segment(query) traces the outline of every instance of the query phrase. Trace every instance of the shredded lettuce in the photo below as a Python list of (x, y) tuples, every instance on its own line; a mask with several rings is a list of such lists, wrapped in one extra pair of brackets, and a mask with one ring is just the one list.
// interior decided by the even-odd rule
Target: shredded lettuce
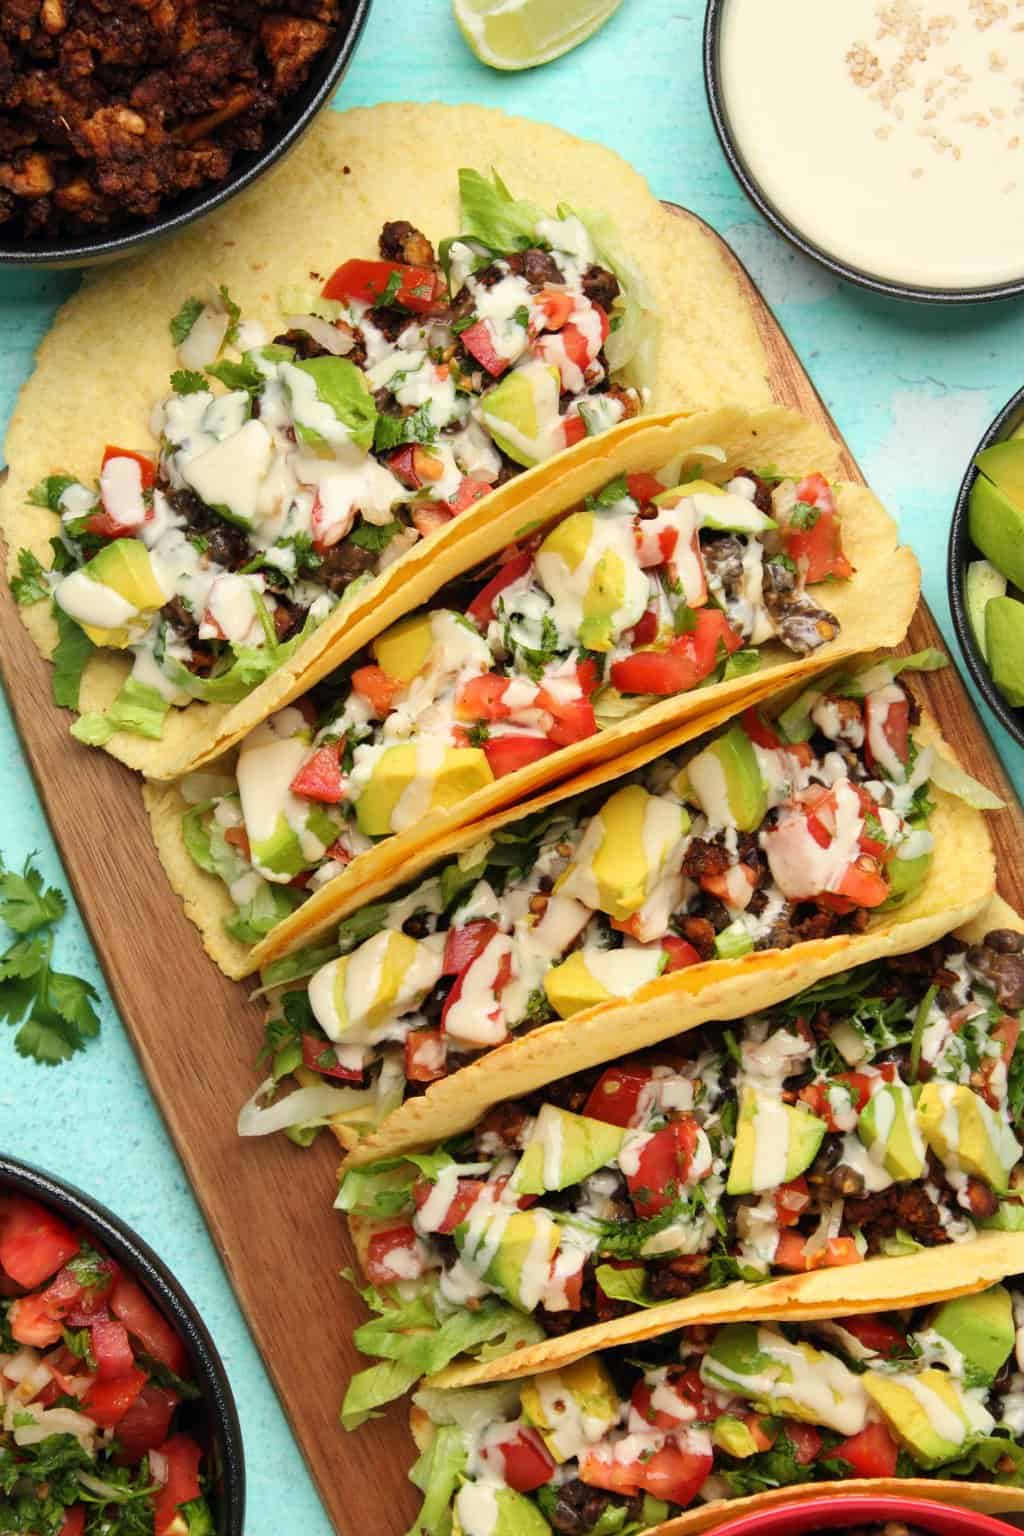
[(612, 217), (608, 213), (583, 210), (576, 212), (568, 205), (560, 204), (558, 210), (559, 218), (577, 216), (588, 232), (599, 263), (613, 271), (620, 282), (621, 294), (613, 309), (613, 328), (606, 341), (604, 350), (611, 372), (640, 387), (652, 385), (656, 367), (658, 340), (658, 322), (654, 300), (642, 271), (624, 252)]
[(537, 222), (545, 217), (544, 210), (525, 200), (516, 200), (493, 167), (490, 180), (476, 169), (461, 168), (458, 173), (462, 233), (479, 240), (496, 252), (507, 252), (528, 248), (534, 242)]
[(229, 936), (246, 945), (256, 944), (301, 904), (303, 893), (289, 886), (263, 882), (257, 890), (255, 896), (224, 918), (224, 927)]
[(53, 610), (58, 629), (58, 642), (53, 654), (53, 670), (51, 683), (54, 702), (60, 707), (77, 710), (79, 706), (79, 697), (82, 674), (89, 659), (96, 647), (82, 628), (54, 603)]
[(257, 596), (255, 600), (264, 628), (264, 641), (262, 645), (232, 646), (233, 660), (225, 670), (207, 678), (199, 677), (180, 664), (167, 660), (165, 666), (174, 684), (195, 699), (211, 703), (235, 704), (242, 700), (281, 666), (287, 662), (316, 629), (318, 621), (309, 617), (301, 630), (285, 643), (277, 643), (271, 618)]
[(803, 691), (775, 720), (775, 727), (786, 741), (796, 743), (808, 740), (815, 733), (811, 712), (822, 697), (828, 695), (861, 699), (868, 693), (886, 686), (903, 671), (937, 671), (949, 664), (944, 654), (933, 648), (926, 649), (904, 657), (894, 657), (878, 663), (856, 674), (841, 669), (824, 675), (811, 687)]
[(439, 1428), (453, 1425), (464, 1431), (473, 1434), (481, 1425), (518, 1418), (520, 1410), (520, 1381), (508, 1381), (491, 1386), (447, 1389), (424, 1386), (413, 1395), (413, 1403), (425, 1412), (433, 1425)]
[(297, 1127), (328, 1124), (333, 1117), (349, 1115), (354, 1108), (363, 1107), (372, 1090), (334, 1087), (326, 1081), (307, 1088), (301, 1088), (269, 1105), (261, 1103), (275, 1088), (274, 1079), (268, 1077), (242, 1107), (238, 1115), (237, 1132), (241, 1137), (260, 1136)]
[(252, 998), (259, 997), (280, 986), (311, 975), (329, 961), (337, 956), (337, 948), (334, 944), (323, 946), (309, 946), (270, 963), (261, 973), (261, 986), (251, 994)]
[(949, 759), (936, 751), (930, 774), (931, 785), (961, 800), (971, 808), (984, 811), (1005, 809), (1005, 802), (992, 791), (969, 775)]
[(161, 739), (169, 705), (167, 700), (154, 688), (129, 676), (106, 712), (90, 712), (80, 717), (71, 727), (71, 735), (89, 746), (103, 746), (116, 732), (125, 731), (151, 739)]
[(437, 1428), (427, 1448), (409, 1472), (410, 1479), (424, 1495), (423, 1505), (407, 1536), (450, 1536), (452, 1529), (452, 1501), (467, 1467), (467, 1454), (462, 1435), (456, 1427), (450, 1425)]
[(623, 695), (611, 685), (607, 684), (598, 689), (594, 695), (592, 701), (596, 723), (600, 729), (608, 729), (641, 712), (653, 704), (660, 702), (658, 695)]
[(647, 1307), (660, 1305), (647, 1294), (646, 1281), (646, 1272), (643, 1266), (620, 1269), (607, 1265), (599, 1265), (595, 1272), (595, 1278), (602, 1291), (610, 1299), (623, 1301), (638, 1307)]

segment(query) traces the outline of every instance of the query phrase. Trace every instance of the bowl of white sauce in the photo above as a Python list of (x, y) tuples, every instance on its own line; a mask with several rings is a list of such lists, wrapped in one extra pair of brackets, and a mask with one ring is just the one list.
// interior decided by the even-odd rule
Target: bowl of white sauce
[(780, 233), (835, 274), (880, 293), (922, 301), (971, 302), (1024, 293), (1024, 0), (708, 0), (704, 40), (705, 79), (713, 121), (729, 163), (748, 196)]

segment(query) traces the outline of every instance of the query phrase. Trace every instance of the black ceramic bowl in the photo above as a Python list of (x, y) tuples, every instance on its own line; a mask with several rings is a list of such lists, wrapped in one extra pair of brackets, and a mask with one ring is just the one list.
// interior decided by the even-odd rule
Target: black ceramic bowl
[(136, 1277), (179, 1335), (191, 1361), (195, 1382), (202, 1392), (202, 1400), (193, 1404), (195, 1418), (190, 1426), (207, 1448), (211, 1482), (210, 1497), (218, 1536), (243, 1536), (245, 1493), (243, 1442), (235, 1404), (223, 1364), (199, 1314), (181, 1286), (155, 1253), (123, 1222), (102, 1205), (72, 1187), (27, 1164), (0, 1155), (0, 1195), (13, 1192), (35, 1199), (93, 1234), (111, 1257)]
[(1024, 420), (1024, 388), (1010, 399), (994, 420), (974, 450), (959, 491), (952, 519), (948, 548), (947, 579), (952, 618), (961, 652), (973, 680), (989, 707), (1017, 743), (1024, 746), (1024, 709), (1010, 705), (994, 684), (985, 659), (975, 639), (968, 615), (966, 601), (966, 570), (970, 562), (983, 557), (971, 540), (968, 525), (969, 496), (978, 472), (974, 460), (981, 451), (1013, 435)]
[(836, 258), (808, 238), (768, 199), (743, 158), (732, 132), (721, 85), (720, 48), (723, 14), (730, 0), (708, 0), (703, 41), (705, 85), (712, 121), (729, 165), (747, 196), (768, 222), (795, 247), (838, 277), (877, 293), (900, 299), (946, 304), (968, 303), (1010, 297), (1024, 293), (1024, 275), (1011, 281), (981, 287), (937, 288), (902, 283), (887, 279)]
[(133, 224), (60, 240), (8, 243), (10, 238), (0, 225), (0, 265), (35, 265), (47, 268), (81, 267), (129, 256), (169, 235), (177, 233), (197, 219), (219, 208), (263, 175), (295, 147), (343, 79), (369, 13), (371, 0), (346, 0), (334, 42), (318, 57), (304, 86), (285, 100), (276, 126), (262, 150), (236, 154), (228, 177), (167, 202), (151, 222)]

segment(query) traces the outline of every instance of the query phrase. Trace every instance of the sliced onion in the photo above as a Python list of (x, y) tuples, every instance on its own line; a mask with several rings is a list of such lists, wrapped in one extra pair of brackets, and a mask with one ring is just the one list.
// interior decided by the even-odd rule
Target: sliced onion
[(169, 1475), (169, 1465), (166, 1455), (156, 1450), (151, 1450), (148, 1454), (148, 1463), (149, 1473), (153, 1481), (161, 1485), (166, 1485)]
[(3, 1370), (4, 1375), (11, 1381), (17, 1383), (21, 1382), (36, 1369), (40, 1362), (40, 1357), (37, 1350), (29, 1346), (24, 1346), (12, 1357), (8, 1361)]
[(196, 319), (188, 335), (178, 348), (178, 358), (185, 369), (202, 370), (215, 361), (222, 347), (229, 325), (229, 318), (226, 312), (205, 304)]
[(356, 339), (349, 328), (342, 329), (326, 320), (310, 314), (285, 315), (285, 325), (288, 330), (297, 329), (305, 332), (329, 353), (336, 356), (343, 356), (352, 351)]
[(823, 1207), (817, 1228), (804, 1244), (804, 1255), (809, 1258), (825, 1249), (829, 1240), (838, 1235), (842, 1222), (844, 1202), (840, 1199), (828, 1203)]
[(33, 1411), (36, 1415), (35, 1423), (12, 1429), (15, 1441), (20, 1446), (36, 1444), (52, 1435), (61, 1434), (72, 1435), (84, 1445), (93, 1441), (97, 1427), (92, 1420), (81, 1414), (67, 1408), (55, 1408), (42, 1411), (34, 1410), (21, 1410), (21, 1412)]
[(339, 1089), (325, 1083), (299, 1089), (267, 1107), (261, 1107), (260, 1102), (274, 1087), (273, 1079), (268, 1078), (240, 1110), (237, 1127), (239, 1136), (262, 1136), (317, 1121), (325, 1121), (336, 1115), (343, 1115), (374, 1101), (375, 1090)]

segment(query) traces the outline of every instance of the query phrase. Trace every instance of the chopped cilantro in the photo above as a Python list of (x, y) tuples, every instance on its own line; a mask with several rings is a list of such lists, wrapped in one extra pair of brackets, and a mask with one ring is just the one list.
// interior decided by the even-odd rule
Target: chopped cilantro
[(264, 389), (266, 378), (255, 365), (246, 361), (239, 362), (228, 359), (222, 359), (206, 368), (207, 373), (222, 383), (230, 390), (244, 390), (251, 394), (258, 394)]
[(75, 1329), (64, 1327), (62, 1331), (63, 1342), (66, 1349), (76, 1357), (86, 1363), (88, 1369), (93, 1372), (97, 1369), (91, 1346), (92, 1335), (90, 1328), (86, 1327)]
[(19, 605), (28, 606), (43, 600), (51, 594), (45, 579), (45, 569), (33, 552), (23, 547), (18, 553), (19, 574), (10, 579), (11, 592)]
[(527, 306), (521, 305), (514, 312), (513, 319), (524, 329), (528, 328), (530, 321), (530, 314)]
[(808, 531), (814, 528), (821, 516), (820, 510), (811, 504), (798, 500), (789, 511), (788, 522), (790, 528), (802, 531)]
[(798, 568), (795, 561), (787, 555), (782, 553), (771, 555), (768, 563), (776, 565), (796, 575)]
[(203, 391), (208, 388), (206, 381), (202, 373), (194, 370), (184, 370), (180, 369), (172, 372), (170, 378), (171, 389), (178, 395), (186, 395)]
[(60, 499), (66, 489), (77, 483), (73, 476), (62, 474), (47, 476), (28, 492), (27, 500), (32, 505), (44, 507), (55, 513), (60, 513)]
[(400, 417), (378, 414), (374, 431), (374, 449), (378, 452), (385, 452), (406, 443), (434, 443), (438, 434), (432, 417), (429, 401), (425, 401), (411, 415)]
[(5, 870), (0, 861), (0, 916), (9, 929), (22, 936), (0, 956), (0, 1018), (18, 1029), (14, 1042), (17, 1052), (51, 1066), (69, 1058), (99, 1033), (99, 1019), (93, 1006), (98, 997), (93, 987), (81, 978), (52, 970), (53, 935), (51, 928), (65, 914), (66, 898), (57, 888), (43, 886), (43, 878), (28, 860), (21, 874)]
[(230, 344), (235, 344), (238, 339), (241, 316), (240, 306), (232, 299), (225, 284), (220, 284), (218, 291), (223, 308), (228, 315), (229, 323), (225, 337), (225, 341)]
[(194, 296), (189, 296), (169, 324), (171, 338), (175, 346), (179, 346), (187, 339), (204, 307), (203, 301)]
[(484, 722), (478, 722), (467, 731), (467, 737), (469, 745), (473, 747), (482, 747), (485, 742), (490, 739), (490, 733), (489, 726)]
[(456, 335), (460, 335), (466, 330), (472, 327), (478, 321), (475, 312), (451, 322), (450, 330)]
[(389, 274), (386, 286), (374, 303), (374, 307), (393, 307), (401, 287), (402, 277), (400, 271), (394, 270)]
[(675, 610), (673, 617), (673, 625), (674, 631), (677, 636), (692, 632), (696, 629), (698, 621), (698, 612), (683, 601)]
[(350, 541), (358, 547), (374, 553), (380, 553), (402, 529), (402, 525), (398, 520), (382, 525), (374, 524), (363, 521), (349, 536)]
[(585, 497), (585, 506), (590, 510), (605, 508), (615, 505), (628, 497), (629, 493), (626, 476), (622, 475), (611, 481), (599, 491)]

